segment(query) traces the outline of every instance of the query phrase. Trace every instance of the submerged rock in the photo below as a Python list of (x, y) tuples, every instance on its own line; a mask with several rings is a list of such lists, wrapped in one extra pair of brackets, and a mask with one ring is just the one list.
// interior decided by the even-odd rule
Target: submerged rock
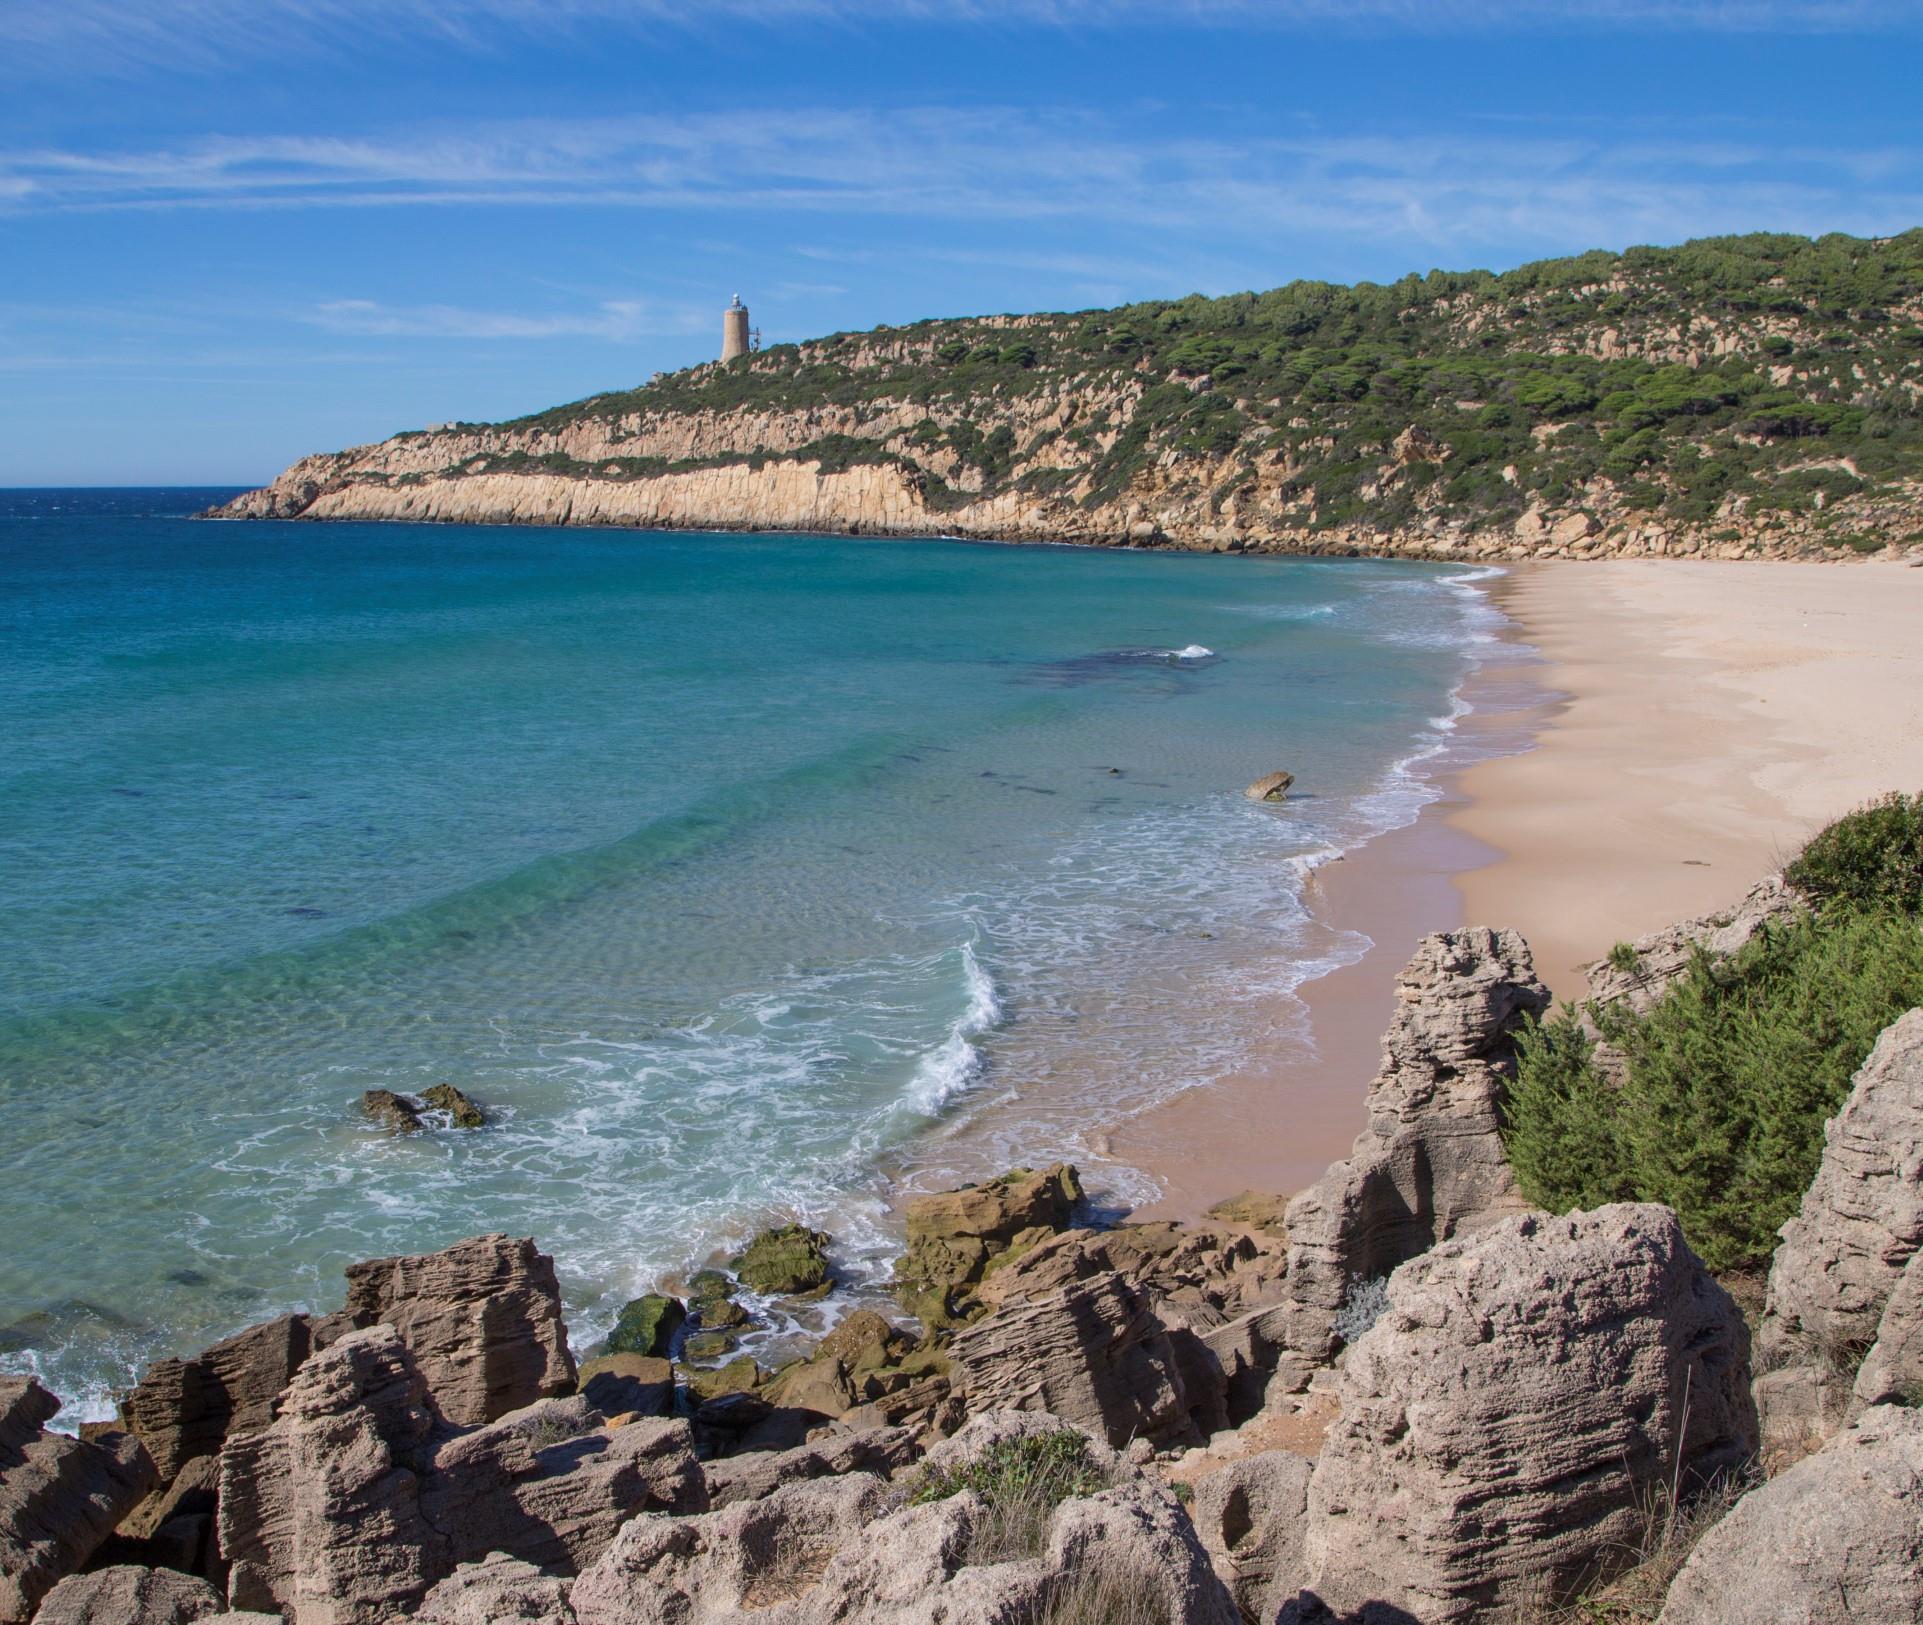
[(763, 1230), (731, 1263), (742, 1284), (752, 1291), (768, 1296), (792, 1296), (824, 1293), (831, 1284), (827, 1251), (832, 1238), (797, 1223)]
[(362, 1113), (376, 1124), (392, 1133), (409, 1134), (421, 1132), (425, 1126), (414, 1103), (406, 1097), (385, 1089), (369, 1089), (362, 1094), (360, 1102)]
[(424, 1107), (446, 1113), (452, 1126), (458, 1128), (479, 1128), (486, 1124), (487, 1118), (484, 1110), (460, 1089), (450, 1084), (437, 1084), (424, 1091), (421, 1097)]
[(629, 1301), (622, 1309), (604, 1345), (604, 1352), (610, 1354), (665, 1357), (670, 1354), (675, 1336), (687, 1320), (687, 1312), (679, 1300), (662, 1294), (650, 1293)]
[(1247, 799), (1262, 802), (1278, 802), (1284, 800), (1294, 781), (1294, 775), (1285, 771), (1277, 771), (1262, 776), (1248, 786), (1244, 793)]

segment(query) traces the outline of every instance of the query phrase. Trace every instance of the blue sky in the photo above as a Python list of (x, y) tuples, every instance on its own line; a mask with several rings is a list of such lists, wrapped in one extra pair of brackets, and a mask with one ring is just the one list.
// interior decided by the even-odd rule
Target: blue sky
[(261, 482), (297, 456), (443, 420), (510, 417), (712, 355), (722, 306), (739, 289), (770, 342), (933, 315), (1062, 308), (1272, 286), (1303, 275), (1349, 281), (1748, 229), (1885, 234), (1923, 223), (1923, 0), (1572, 0), (959, 0), (5, 0), (0, 6), (0, 485)]

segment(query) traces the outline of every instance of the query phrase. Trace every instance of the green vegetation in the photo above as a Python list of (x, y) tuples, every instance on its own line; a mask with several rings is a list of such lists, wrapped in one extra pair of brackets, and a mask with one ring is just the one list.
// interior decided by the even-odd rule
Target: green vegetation
[[(912, 429), (836, 435), (789, 455), (833, 463), (890, 462), (926, 475), (935, 506), (959, 474), (973, 487), (1073, 491), (1086, 506), (1109, 501), (1152, 465), (1192, 466), (1224, 496), (1262, 476), (1279, 483), (1286, 516), (1310, 530), (1359, 524), (1385, 531), (1436, 510), (1472, 523), (1507, 523), (1529, 505), (1571, 506), (1606, 491), (1621, 510), (1700, 524), (1733, 510), (1824, 519), (1831, 504), (1923, 474), (1923, 229), (1885, 240), (1760, 234), (1544, 261), (1503, 274), (1434, 271), (1386, 285), (1300, 282), (1267, 292), (1144, 303), (1106, 311), (929, 322), (785, 345), (531, 416), (513, 427), (557, 430), (583, 419), (839, 407), (900, 422), (903, 408), (927, 413)], [(999, 414), (1041, 395), (1070, 404), (1068, 422), (1019, 438)], [(1834, 544), (1873, 550), (1884, 538), (1841, 530)], [(1424, 451), (1398, 458), (1395, 442), (1413, 430)], [(647, 459), (620, 460), (618, 475), (640, 473)]]
[(1518, 1072), (1505, 1109), (1505, 1142), (1526, 1194), (1555, 1212), (1624, 1200), (1662, 1201), (1677, 1209), (1692, 1244), (1714, 1270), (1748, 1269), (1768, 1261), (1780, 1225), (1793, 1215), (1821, 1160), (1823, 1121), (1837, 1110), (1880, 1031), (1923, 1000), (1923, 798), (1892, 797), (1847, 816), (1815, 837), (1788, 871), (1817, 907), (1765, 932), (1727, 961), (1701, 953), (1679, 981), (1641, 1016), (1620, 1004), (1589, 1008), (1597, 1032), (1627, 1063), (1620, 1083), (1605, 1073), (1573, 1006), (1521, 1034)]
[(1095, 1494), (1109, 1487), (1107, 1478), (1090, 1459), (1087, 1439), (1077, 1431), (1060, 1429), (1001, 1440), (956, 1469), (928, 1468), (910, 1494), (909, 1505), (919, 1505), (947, 1499), (966, 1490), (974, 1492), (984, 1502), (984, 1514), (974, 1532), (966, 1562), (980, 1564), (1040, 1555), (1045, 1546), (1049, 1522), (1055, 1508), (1068, 1498)]

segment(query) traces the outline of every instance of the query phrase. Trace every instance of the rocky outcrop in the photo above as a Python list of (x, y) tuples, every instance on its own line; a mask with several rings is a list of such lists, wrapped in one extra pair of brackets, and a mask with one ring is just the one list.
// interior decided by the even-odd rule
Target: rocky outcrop
[(1368, 1123), (1349, 1156), (1288, 1205), (1287, 1301), (1280, 1331), (1287, 1350), (1277, 1373), (1284, 1388), (1299, 1389), (1339, 1348), (1337, 1322), (1353, 1291), (1460, 1232), (1524, 1207), (1500, 1138), (1499, 1109), (1514, 1063), (1513, 1034), (1524, 1019), (1548, 1008), (1550, 994), (1536, 976), (1528, 947), (1518, 933), (1471, 927), (1426, 937), (1396, 983), (1397, 1009), (1384, 1039), (1383, 1060), (1367, 1096)]
[(1137, 1437), (1160, 1444), (1195, 1443), (1197, 1436), (1179, 1364), (1165, 1327), (1153, 1314), (1141, 1289), (1113, 1272), (1071, 1283), (1045, 1296), (1017, 1301), (956, 1334), (948, 1349), (956, 1391), (971, 1410), (1044, 1411), (1119, 1445)]
[(917, 1459), (921, 1451), (907, 1429), (881, 1428), (857, 1432), (837, 1431), (786, 1451), (749, 1451), (706, 1463), (704, 1473), (708, 1504), (716, 1510), (742, 1501), (761, 1499), (790, 1483), (862, 1472), (888, 1478)]
[[(1913, 1257), (1923, 1245), (1923, 1010), (1915, 1010), (1887, 1028), (1854, 1079), (1850, 1096), (1825, 1128), (1825, 1153), (1797, 1216), (1783, 1227), (1783, 1239), (1772, 1264), (1758, 1347), (1765, 1373), (1756, 1384), (1767, 1444), (1774, 1459), (1791, 1456), (1834, 1431), (1847, 1414), (1854, 1378), (1880, 1338), (1884, 1317)], [(1907, 1357), (1899, 1353), (1914, 1333), (1910, 1310), (1899, 1306), (1888, 1349), (1874, 1363), (1870, 1380)]]
[(120, 1565), (65, 1578), (48, 1593), (34, 1617), (34, 1625), (187, 1625), (217, 1615), (231, 1619), (223, 1599), (207, 1582), (172, 1570)]
[(124, 1433), (107, 1433), (85, 1441), (46, 1431), (45, 1425), (58, 1411), (61, 1403), (32, 1377), (0, 1377), (0, 1625), (19, 1625), (31, 1618), (38, 1603), (59, 1581), (82, 1566), (156, 1482), (153, 1464), (137, 1440)]
[(1208, 1474), (1195, 1485), (1190, 1511), (1192, 1522), (1222, 1581), (1228, 1587), (1245, 1619), (1272, 1622), (1283, 1605), (1296, 1595), (1302, 1574), (1309, 1485), (1314, 1465), (1310, 1458), (1279, 1450), (1244, 1457)]
[(1876, 1339), (1855, 1376), (1850, 1407), (1856, 1412), (1873, 1405), (1895, 1403), (1914, 1405), (1923, 1402), (1923, 1250), (1913, 1254), (1891, 1292), (1878, 1323)]
[(311, 1324), (306, 1315), (287, 1315), (236, 1334), (187, 1359), (164, 1359), (154, 1362), (120, 1406), (122, 1423), (147, 1447), (163, 1484), (171, 1483), (190, 1460), (217, 1456), (228, 1435), (257, 1432), (271, 1423), (275, 1401), (312, 1349)]
[[(1234, 1625), (1235, 1612), (1173, 1495), (1095, 1445), (1092, 1456), (1115, 1487), (1062, 1501), (1037, 1532), (1035, 1555), (982, 1544), (1002, 1532), (992, 1509), (972, 1490), (890, 1512), (881, 1481), (865, 1473), (788, 1483), (767, 1495), (691, 1519), (636, 1519), (572, 1589), (571, 1602), (578, 1625), (719, 1625), (749, 1617), (771, 1625), (1036, 1625), (1075, 1588), (1120, 1582), (1118, 1595), (1177, 1625)], [(930, 1458), (930, 1466), (952, 1471), (1001, 1440), (1062, 1427), (1054, 1418), (978, 1416)], [(1113, 1618), (1097, 1598), (1095, 1610), (1069, 1618)]]
[(1390, 1277), (1387, 1313), (1349, 1351), (1337, 1383), (1342, 1413), (1327, 1432), (1309, 1489), (1304, 1561), (1306, 1594), (1295, 1616), (1314, 1618), (1313, 1608), (1401, 1610), (1428, 1625), (1520, 1620), (1629, 1561), (1657, 1487), (1698, 1485), (1745, 1465), (1756, 1447), (1755, 1421), (1748, 1391), (1747, 1332), (1737, 1307), (1686, 1246), (1674, 1213), (1654, 1205), (1619, 1205), (1561, 1218), (1528, 1213), (1442, 1245)]
[(568, 1346), (553, 1261), (530, 1240), (492, 1234), (467, 1240), (438, 1253), (373, 1260), (349, 1266), (347, 1306), (330, 1324), (363, 1328), (377, 1324), (393, 1325), (414, 1355), (441, 1416), (457, 1424), (483, 1423), (543, 1399), (573, 1392), (577, 1376)]
[(231, 1565), (229, 1596), (235, 1605), (285, 1612), (292, 1625), (376, 1625), (409, 1608), (458, 1566), (499, 1551), (549, 1570), (571, 1572), (601, 1554), (623, 1522), (646, 1509), (693, 1511), (705, 1503), (705, 1493), (685, 1423), (646, 1419), (609, 1432), (585, 1399), (546, 1401), (471, 1431), (438, 1427), (420, 1368), (396, 1328), (380, 1324), (348, 1335), (308, 1361), (288, 1389), (276, 1422), (263, 1433), (230, 1442), (221, 1458), (220, 1545)]
[(992, 1268), (1003, 1266), (1029, 1248), (1069, 1226), (1082, 1193), (1075, 1168), (1058, 1163), (1035, 1173), (1022, 1168), (977, 1186), (913, 1198), (905, 1207), (906, 1249), (896, 1268), (895, 1286), (898, 1299), (931, 1330), (939, 1330), (980, 1310), (972, 1292)]
[(1659, 1625), (1858, 1625), (1862, 1622), (1923, 1620), (1923, 1411), (1888, 1406), (1874, 1408), (1816, 1452), (1749, 1493), (1698, 1542), (1670, 1588)]
[(1684, 974), (1699, 952), (1721, 959), (1735, 954), (1768, 926), (1788, 919), (1807, 905), (1781, 874), (1773, 874), (1754, 886), (1736, 906), (1674, 924), (1618, 947), (1610, 956), (1582, 967), (1591, 999), (1599, 1004), (1621, 1004), (1638, 1013), (1646, 1011)]

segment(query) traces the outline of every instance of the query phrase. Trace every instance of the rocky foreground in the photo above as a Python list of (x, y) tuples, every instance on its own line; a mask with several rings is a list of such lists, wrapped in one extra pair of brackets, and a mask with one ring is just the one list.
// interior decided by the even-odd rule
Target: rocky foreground
[[(912, 1204), (897, 1285), (902, 1319), (852, 1312), (806, 1357), (773, 1374), (729, 1350), (737, 1285), (804, 1296), (833, 1291), (827, 1239), (796, 1225), (769, 1233), (680, 1296), (635, 1300), (603, 1353), (576, 1367), (551, 1263), (531, 1241), (485, 1235), (436, 1254), (356, 1264), (339, 1313), (287, 1316), (148, 1371), (112, 1425), (69, 1438), (44, 1431), (58, 1402), (30, 1378), (0, 1379), (0, 1623), (170, 1625), (213, 1617), (310, 1625), (705, 1622), (1041, 1625), (1661, 1619), (1664, 1623), (1923, 1620), (1923, 1103), (1923, 1009), (1886, 1030), (1830, 1129), (1820, 1172), (1777, 1252), (1757, 1330), (1687, 1246), (1673, 1212), (1647, 1203), (1555, 1216), (1527, 1207), (1504, 1155), (1497, 1122), (1517, 1024), (1549, 1001), (1516, 934), (1473, 928), (1427, 938), (1406, 970), (1355, 1150), (1295, 1199), (1238, 1198), (1209, 1225), (1084, 1226), (1072, 1168), (1026, 1171)], [(1730, 952), (1783, 906), (1774, 881), (1733, 911), (1638, 943), (1634, 974), (1595, 967), (1599, 996), (1645, 999), (1687, 963), (1690, 943)], [(1558, 1614), (1572, 1598), (1640, 1596), (1641, 1612)]]

